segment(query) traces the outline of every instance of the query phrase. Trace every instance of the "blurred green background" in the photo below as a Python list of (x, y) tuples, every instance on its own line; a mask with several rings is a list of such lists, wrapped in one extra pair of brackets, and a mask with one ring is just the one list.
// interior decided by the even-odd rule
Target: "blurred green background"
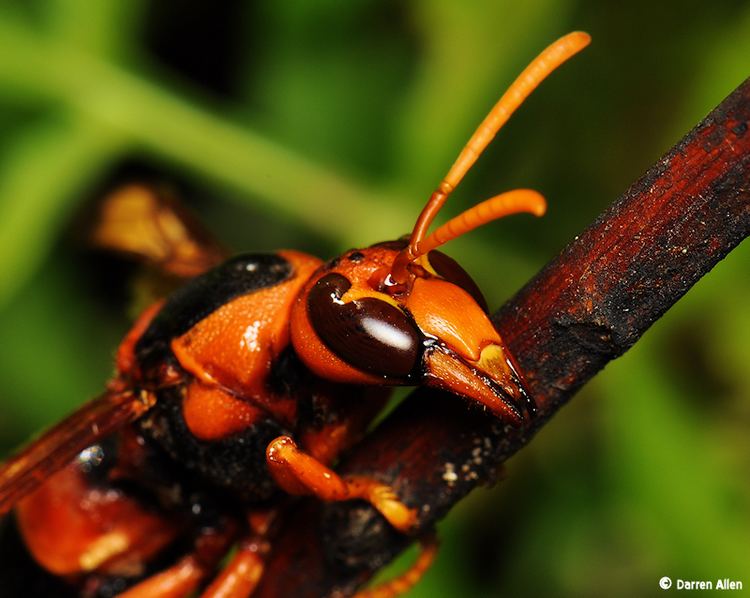
[[(479, 230), (447, 249), (478, 279), (493, 307), (501, 304), (665, 151), (750, 74), (750, 5), (744, 1), (706, 3), (701, 0), (613, 3), (586, 0), (358, 2), (201, 2), (194, 0), (2, 0), (0, 12), (0, 453), (7, 451), (99, 391), (110, 373), (113, 350), (128, 326), (128, 268), (90, 253), (83, 242), (83, 218), (105, 191), (131, 179), (164, 182), (174, 186), (215, 233), (236, 249), (264, 251), (289, 246), (328, 257), (352, 245), (363, 245), (407, 233), (423, 203), (478, 122), (515, 75), (549, 42), (573, 28), (591, 32), (594, 44), (545, 83), (500, 134), (446, 208), (446, 217), (500, 191), (519, 186), (538, 188), (551, 204), (543, 221), (521, 216)], [(728, 577), (750, 583), (750, 247), (746, 242), (703, 280), (628, 353), (591, 382), (508, 467), (507, 479), (492, 490), (473, 493), (442, 525), (443, 548), (435, 567), (411, 596), (626, 596), (659, 594), (658, 578), (709, 579)]]

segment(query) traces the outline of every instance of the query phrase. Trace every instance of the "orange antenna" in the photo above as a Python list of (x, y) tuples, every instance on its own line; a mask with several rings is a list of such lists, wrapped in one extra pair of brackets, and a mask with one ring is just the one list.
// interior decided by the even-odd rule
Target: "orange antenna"
[(526, 212), (539, 216), (544, 214), (547, 206), (544, 197), (536, 191), (527, 189), (517, 189), (500, 194), (482, 202), (467, 210), (445, 223), (416, 245), (415, 252), (417, 257), (423, 255), (436, 248), (486, 223), (515, 213)]
[[(403, 282), (406, 266), (420, 255), (416, 247), (423, 247), (422, 242), (431, 224), (449, 196), (473, 165), (500, 129), (514, 112), (540, 83), (563, 63), (588, 45), (591, 39), (586, 32), (573, 32), (564, 36), (549, 46), (530, 63), (505, 92), (473, 134), (448, 172), (431, 196), (417, 219), (410, 238), (409, 244), (394, 262), (392, 277), (394, 281)], [(501, 211), (495, 218), (507, 214)], [(477, 226), (490, 221), (482, 220)], [(472, 230), (473, 226), (462, 231)]]

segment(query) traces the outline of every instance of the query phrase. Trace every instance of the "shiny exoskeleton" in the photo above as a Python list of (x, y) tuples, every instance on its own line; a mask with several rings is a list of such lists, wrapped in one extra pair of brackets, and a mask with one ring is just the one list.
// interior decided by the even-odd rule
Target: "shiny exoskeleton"
[[(417, 520), (418, 505), (405, 505), (388, 485), (372, 478), (340, 478), (331, 468), (341, 454), (362, 436), (395, 385), (424, 385), (446, 390), (484, 408), (509, 425), (519, 426), (535, 415), (535, 407), (516, 364), (493, 325), (479, 287), (458, 263), (435, 248), (498, 217), (519, 212), (544, 213), (545, 201), (536, 191), (513, 190), (476, 205), (428, 235), (428, 228), (454, 188), (511, 113), (546, 75), (589, 42), (587, 34), (572, 32), (545, 50), (519, 77), (486, 118), (428, 202), (409, 237), (346, 252), (329, 262), (292, 250), (219, 259), (221, 254), (176, 205), (143, 187), (129, 187), (107, 200), (96, 242), (139, 257), (186, 283), (144, 311), (117, 351), (116, 374), (103, 395), (83, 407), (0, 468), (0, 514), (14, 506), (18, 537), (58, 594), (163, 598), (188, 596), (200, 589), (203, 598), (247, 598), (259, 581), (277, 522), (293, 504), (287, 496), (309, 494), (328, 501), (359, 499), (367, 501), (396, 529), (407, 532)], [(414, 584), (434, 556), (434, 544), (425, 540), (423, 556), (405, 577), (379, 590), (378, 596), (391, 596)], [(149, 239), (135, 238), (129, 230), (135, 220), (151, 231)]]

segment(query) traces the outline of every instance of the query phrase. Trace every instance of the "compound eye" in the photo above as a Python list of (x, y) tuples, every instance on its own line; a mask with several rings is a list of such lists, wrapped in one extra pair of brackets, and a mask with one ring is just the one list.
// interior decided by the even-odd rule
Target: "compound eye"
[(428, 255), (428, 261), (437, 274), (449, 282), (458, 286), (470, 294), (484, 311), (488, 313), (489, 311), (487, 303), (480, 289), (471, 277), (457, 262), (447, 255), (438, 251), (430, 251)]
[(404, 380), (415, 371), (420, 362), (423, 338), (416, 325), (406, 314), (396, 307), (375, 297), (367, 297), (344, 303), (340, 299), (351, 286), (349, 280), (340, 274), (332, 273), (322, 277), (310, 290), (307, 303), (308, 316), (313, 329), (326, 346), (338, 357), (359, 370), (376, 375)]

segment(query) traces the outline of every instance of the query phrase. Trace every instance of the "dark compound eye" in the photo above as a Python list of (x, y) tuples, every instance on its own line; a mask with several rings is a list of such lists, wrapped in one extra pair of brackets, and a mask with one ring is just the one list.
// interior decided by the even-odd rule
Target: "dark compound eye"
[(350, 365), (362, 371), (391, 378), (406, 379), (419, 365), (422, 347), (422, 336), (414, 322), (403, 312), (395, 306), (374, 297), (368, 297), (345, 303), (339, 301), (351, 285), (348, 279), (339, 274), (332, 273), (322, 277), (309, 292), (307, 307), (309, 319), (314, 330), (331, 351)]
[(470, 294), (485, 312), (489, 312), (487, 302), (478, 286), (466, 271), (454, 260), (442, 252), (436, 251), (431, 251), (428, 255), (428, 259), (430, 264), (437, 274), (446, 280), (458, 286)]

